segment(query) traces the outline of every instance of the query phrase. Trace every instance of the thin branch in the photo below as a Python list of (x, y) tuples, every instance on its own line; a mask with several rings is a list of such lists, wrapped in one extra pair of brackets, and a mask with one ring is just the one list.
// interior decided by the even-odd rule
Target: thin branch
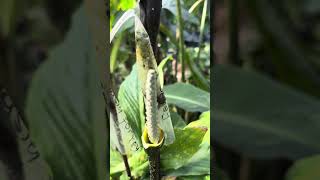
[(181, 64), (182, 82), (185, 82), (185, 69), (184, 52), (184, 40), (183, 33), (184, 25), (182, 17), (181, 8), (180, 0), (176, 0), (177, 8), (177, 13), (178, 29), (179, 47), (179, 60)]

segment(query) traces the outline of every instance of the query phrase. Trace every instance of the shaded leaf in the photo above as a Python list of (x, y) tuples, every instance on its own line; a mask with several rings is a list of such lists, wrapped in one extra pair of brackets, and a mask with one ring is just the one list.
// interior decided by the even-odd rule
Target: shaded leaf
[(309, 157), (296, 161), (294, 165), (290, 168), (286, 175), (286, 180), (315, 180), (319, 179), (320, 175), (319, 166), (320, 168), (320, 155), (314, 155), (316, 156)]
[(200, 116), (199, 120), (194, 121), (188, 124), (187, 127), (204, 127), (208, 129), (202, 141), (202, 143), (205, 143), (210, 144), (210, 111), (205, 111), (207, 112), (203, 112)]
[(126, 29), (132, 27), (134, 22), (133, 19), (135, 16), (135, 11), (132, 9), (130, 9), (125, 12), (116, 23), (112, 29), (110, 33), (110, 42), (112, 42), (115, 36)]
[(214, 69), (215, 74), (214, 103), (214, 122), (213, 136), (215, 140), (237, 151), (252, 157), (266, 158), (283, 157), (294, 159), (306, 156), (320, 152), (319, 138), (320, 138), (319, 132), (320, 124), (318, 120), (320, 116), (319, 108), (320, 106), (320, 101), (314, 97), (308, 96), (289, 87), (278, 83), (269, 79), (262, 75), (255, 72), (250, 72), (230, 66), (224, 66), (216, 65)]
[(210, 174), (210, 148), (209, 144), (202, 146), (188, 161), (186, 164), (181, 167), (177, 169), (168, 171), (166, 174), (169, 176), (186, 176), (205, 175)]
[(102, 94), (100, 89), (99, 74), (94, 51), (83, 6), (74, 14), (72, 28), (68, 33), (64, 42), (51, 51), (49, 58), (34, 75), (31, 85), (27, 100), (26, 112), (29, 122), (31, 135), (34, 139), (40, 151), (44, 158), (50, 165), (55, 179), (76, 179), (80, 180), (93, 179), (101, 180), (105, 178), (105, 164), (106, 142), (107, 133), (104, 112), (104, 104)]
[(195, 112), (200, 111), (198, 112), (208, 111), (210, 108), (210, 95), (209, 93), (198, 88), (190, 84), (182, 83), (176, 83), (174, 84), (165, 86), (164, 89), (165, 94), (167, 98), (169, 104), (173, 104), (190, 112)]
[(174, 112), (170, 112), (171, 117), (173, 126), (175, 128), (179, 128), (181, 129), (185, 127), (186, 125), (186, 124), (182, 118), (178, 113)]
[(183, 166), (198, 150), (200, 146), (202, 139), (206, 132), (206, 129), (199, 128), (195, 127), (191, 127), (193, 128), (175, 129), (175, 131), (176, 139), (174, 143), (167, 146), (162, 147), (161, 152), (161, 159), (162, 169), (165, 170), (172, 169), (176, 169)]
[(119, 102), (122, 108), (126, 115), (128, 122), (130, 126), (134, 131), (133, 132), (135, 136), (138, 141), (140, 146), (143, 144), (141, 142), (142, 130), (144, 126), (144, 117), (141, 116), (140, 110), (142, 105), (141, 105), (140, 101), (141, 101), (143, 97), (140, 93), (140, 86), (138, 78), (137, 68), (136, 65), (134, 65), (131, 72), (122, 83), (119, 90), (118, 96)]

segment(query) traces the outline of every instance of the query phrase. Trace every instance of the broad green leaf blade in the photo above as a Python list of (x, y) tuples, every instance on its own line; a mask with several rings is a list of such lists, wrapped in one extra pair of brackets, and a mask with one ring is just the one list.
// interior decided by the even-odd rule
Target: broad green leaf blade
[(319, 122), (320, 114), (319, 109), (320, 105), (320, 101), (315, 98), (296, 91), (289, 87), (283, 85), (271, 80), (260, 74), (229, 66), (216, 65), (214, 69), (215, 74), (214, 105), (214, 123), (213, 136), (215, 140), (239, 152), (252, 157), (266, 158), (283, 157), (294, 159), (314, 154), (320, 152), (320, 147), (319, 140), (320, 136), (319, 131), (320, 126)]
[(314, 155), (316, 156), (309, 157), (296, 161), (294, 165), (290, 168), (286, 175), (286, 180), (315, 180), (319, 179), (320, 175), (319, 166), (320, 168), (320, 155)]
[(135, 16), (135, 14), (134, 9), (130, 9), (125, 12), (116, 23), (114, 27), (112, 29), (110, 33), (110, 43), (112, 42), (115, 36), (124, 30), (128, 28), (133, 26), (133, 19)]
[(167, 146), (162, 147), (161, 152), (161, 162), (162, 166), (161, 169), (163, 170), (176, 169), (185, 165), (192, 156), (197, 152), (200, 147), (201, 142), (207, 130), (203, 128), (194, 127), (190, 127), (190, 128), (179, 129), (175, 129), (176, 141), (175, 139), (174, 143)]
[(131, 155), (131, 153), (136, 151), (141, 148), (140, 147), (138, 139), (140, 140), (136, 134), (134, 134), (134, 132), (131, 125), (130, 125), (126, 114), (123, 110), (119, 102), (116, 98), (112, 92), (113, 99), (114, 97), (113, 102), (115, 103), (117, 120), (111, 112), (110, 115), (110, 119), (111, 119), (110, 123), (111, 129), (110, 133), (111, 137), (111, 141), (112, 145), (116, 146), (118, 150), (121, 154)]
[(172, 123), (174, 128), (179, 128), (181, 129), (185, 127), (186, 125), (186, 124), (182, 118), (178, 113), (174, 112), (170, 112), (171, 120), (172, 118)]
[[(143, 151), (145, 150), (140, 150), (128, 159), (128, 162), (133, 176), (138, 177), (142, 176), (147, 171), (148, 165), (147, 154)], [(112, 152), (112, 156), (116, 156), (115, 159), (115, 161), (113, 163), (113, 167), (112, 165), (110, 171), (111, 176), (114, 176), (122, 172), (126, 173), (125, 172), (125, 166), (123, 162), (118, 159), (121, 157), (117, 156), (119, 155), (113, 154), (117, 152)], [(114, 163), (118, 163), (116, 164), (114, 164)], [(116, 160), (117, 159), (119, 160)]]
[(128, 123), (133, 130), (133, 132), (140, 146), (142, 145), (141, 138), (142, 134), (142, 130), (144, 126), (144, 119), (140, 114), (140, 103), (139, 103), (143, 97), (140, 93), (140, 85), (138, 81), (138, 76), (137, 69), (136, 65), (134, 65), (131, 72), (122, 83), (119, 90), (118, 95), (118, 99), (123, 111), (124, 111), (128, 121)]
[(206, 175), (210, 174), (210, 111), (209, 111), (202, 113), (199, 119), (188, 124), (184, 129), (193, 128), (199, 128), (205, 130), (206, 132), (202, 139), (201, 138), (201, 143), (199, 146), (200, 148), (184, 165), (177, 169), (171, 169), (165, 173), (167, 174), (165, 175), (172, 176), (189, 176), (202, 175)]
[(205, 143), (210, 144), (210, 111), (205, 111), (207, 112), (203, 112), (200, 116), (199, 120), (194, 121), (188, 124), (187, 127), (204, 127), (208, 129), (202, 141), (202, 145), (203, 144)]
[(127, 10), (135, 7), (136, 3), (136, 0), (122, 0), (118, 2), (118, 6), (117, 9), (120, 10)]
[[(109, 1), (95, 0), (84, 0), (84, 6), (88, 9), (86, 14), (88, 18), (87, 23), (90, 27), (90, 38), (92, 41), (89, 45), (94, 48), (94, 56), (90, 58), (92, 62), (97, 64), (99, 75), (96, 79), (99, 79), (99, 84), (100, 93), (106, 94), (106, 90), (108, 89), (109, 85), (109, 66), (108, 62), (110, 45), (109, 47), (109, 36), (108, 31), (110, 26), (108, 18), (106, 13), (109, 6)], [(109, 161), (109, 156), (106, 155), (107, 148), (110, 144), (109, 138), (106, 138), (110, 129), (107, 128), (109, 119), (105, 113), (103, 118), (94, 116), (95, 113), (92, 113), (93, 117), (94, 117), (92, 130), (94, 128), (93, 135), (97, 141), (94, 145), (94, 149), (95, 159), (98, 164), (96, 166), (96, 170), (98, 175), (96, 179), (103, 179), (107, 176), (109, 176), (109, 171), (106, 171), (106, 166), (105, 168), (106, 161)], [(93, 112), (99, 112), (100, 114), (101, 108), (108, 109), (106, 101), (103, 107), (99, 106), (98, 108), (93, 107)], [(93, 87), (98, 84), (93, 84), (92, 88)], [(86, 48), (89, 50), (91, 48)], [(88, 72), (89, 74), (92, 72)], [(85, 54), (88, 55), (89, 53)]]
[[(49, 58), (34, 75), (31, 85), (27, 100), (26, 113), (29, 122), (31, 135), (34, 139), (39, 148), (40, 152), (51, 167), (55, 179), (74, 179), (81, 180), (94, 179), (101, 180), (106, 178), (105, 170), (102, 173), (101, 169), (105, 169), (106, 160), (100, 155), (106, 153), (106, 125), (104, 113), (104, 106), (103, 97), (100, 88), (99, 69), (95, 60), (95, 53), (88, 27), (86, 16), (83, 8), (80, 8), (73, 17), (72, 27), (63, 43), (51, 51)], [(102, 128), (103, 132), (98, 131)]]
[(201, 147), (188, 161), (185, 165), (179, 168), (174, 170), (170, 170), (170, 171), (166, 173), (166, 175), (171, 176), (189, 176), (202, 175), (206, 175), (210, 174), (210, 148), (209, 144), (205, 144), (207, 145)]
[(169, 104), (173, 104), (190, 112), (201, 112), (208, 111), (210, 108), (210, 95), (209, 93), (198, 88), (190, 84), (182, 83), (174, 83), (176, 84), (169, 85), (164, 87), (164, 91), (167, 98)]

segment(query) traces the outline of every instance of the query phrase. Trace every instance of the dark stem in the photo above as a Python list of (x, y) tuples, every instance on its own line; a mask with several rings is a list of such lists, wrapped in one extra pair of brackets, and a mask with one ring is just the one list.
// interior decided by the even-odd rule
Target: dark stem
[(239, 180), (245, 180), (249, 179), (250, 175), (250, 163), (251, 165), (250, 159), (249, 159), (246, 157), (242, 156), (241, 159), (240, 163), (239, 176)]
[(151, 147), (147, 149), (146, 152), (148, 155), (149, 164), (150, 172), (150, 180), (160, 180), (160, 147), (155, 147), (153, 148)]
[(110, 88), (109, 105), (112, 118), (113, 118), (114, 124), (115, 125), (116, 135), (118, 139), (119, 143), (120, 146), (118, 150), (122, 155), (123, 161), (126, 169), (127, 175), (128, 176), (130, 180), (132, 179), (130, 167), (128, 161), (128, 160), (123, 143), (123, 141), (121, 135), (121, 131), (119, 125), (119, 124), (116, 107), (116, 103), (113, 99), (113, 96), (115, 96), (114, 92), (111, 86)]
[(157, 37), (159, 30), (160, 21), (160, 17), (162, 5), (162, 0), (140, 0), (139, 7), (140, 5), (140, 18), (149, 36), (151, 44), (157, 62), (158, 65), (161, 61), (159, 51), (157, 45)]
[(131, 175), (131, 172), (130, 167), (128, 161), (127, 155), (122, 155), (122, 156), (125, 166), (127, 174), (127, 175), (130, 179), (131, 180), (133, 179)]
[[(158, 50), (157, 43), (157, 37), (159, 30), (160, 22), (160, 18), (162, 6), (162, 0), (140, 0), (139, 7), (140, 5), (140, 19), (142, 22), (149, 36), (151, 44), (157, 63), (158, 64), (159, 64), (161, 60), (160, 55), (160, 51)], [(146, 149), (146, 151), (149, 157), (150, 173), (150, 179), (153, 180), (160, 180), (160, 147), (155, 147), (157, 148), (150, 148)]]
[(241, 62), (239, 58), (239, 54), (238, 35), (239, 31), (238, 18), (239, 13), (238, 12), (238, 0), (229, 0), (229, 62), (236, 65), (241, 65)]

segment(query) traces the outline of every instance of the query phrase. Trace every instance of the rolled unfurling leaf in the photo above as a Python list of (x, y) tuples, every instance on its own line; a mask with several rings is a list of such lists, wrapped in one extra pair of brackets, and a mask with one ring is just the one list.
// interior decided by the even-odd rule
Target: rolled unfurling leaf
[[(138, 16), (135, 16), (135, 31), (136, 53), (136, 58), (138, 69), (139, 79), (141, 86), (142, 94), (146, 96), (146, 87), (147, 75), (150, 70), (154, 70), (156, 74), (158, 74), (157, 69), (157, 65), (155, 57), (153, 52), (148, 34)], [(166, 100), (161, 88), (159, 79), (157, 78), (156, 82), (157, 86), (155, 90), (157, 99), (157, 117), (159, 125), (164, 132), (165, 138), (165, 145), (172, 144), (175, 139), (175, 137), (172, 124), (168, 106), (167, 105)]]
[(145, 85), (148, 71), (151, 69), (157, 70), (157, 65), (155, 57), (153, 52), (152, 49), (149, 37), (142, 23), (139, 18), (140, 17), (135, 17), (135, 31), (136, 51), (136, 58), (138, 66), (139, 79), (140, 81), (143, 94), (145, 94)]
[(158, 143), (160, 135), (160, 129), (158, 124), (157, 115), (158, 106), (157, 101), (157, 74), (155, 70), (151, 69), (148, 72), (147, 76), (146, 85), (145, 105), (146, 113), (146, 125), (147, 127), (149, 140), (153, 143)]

